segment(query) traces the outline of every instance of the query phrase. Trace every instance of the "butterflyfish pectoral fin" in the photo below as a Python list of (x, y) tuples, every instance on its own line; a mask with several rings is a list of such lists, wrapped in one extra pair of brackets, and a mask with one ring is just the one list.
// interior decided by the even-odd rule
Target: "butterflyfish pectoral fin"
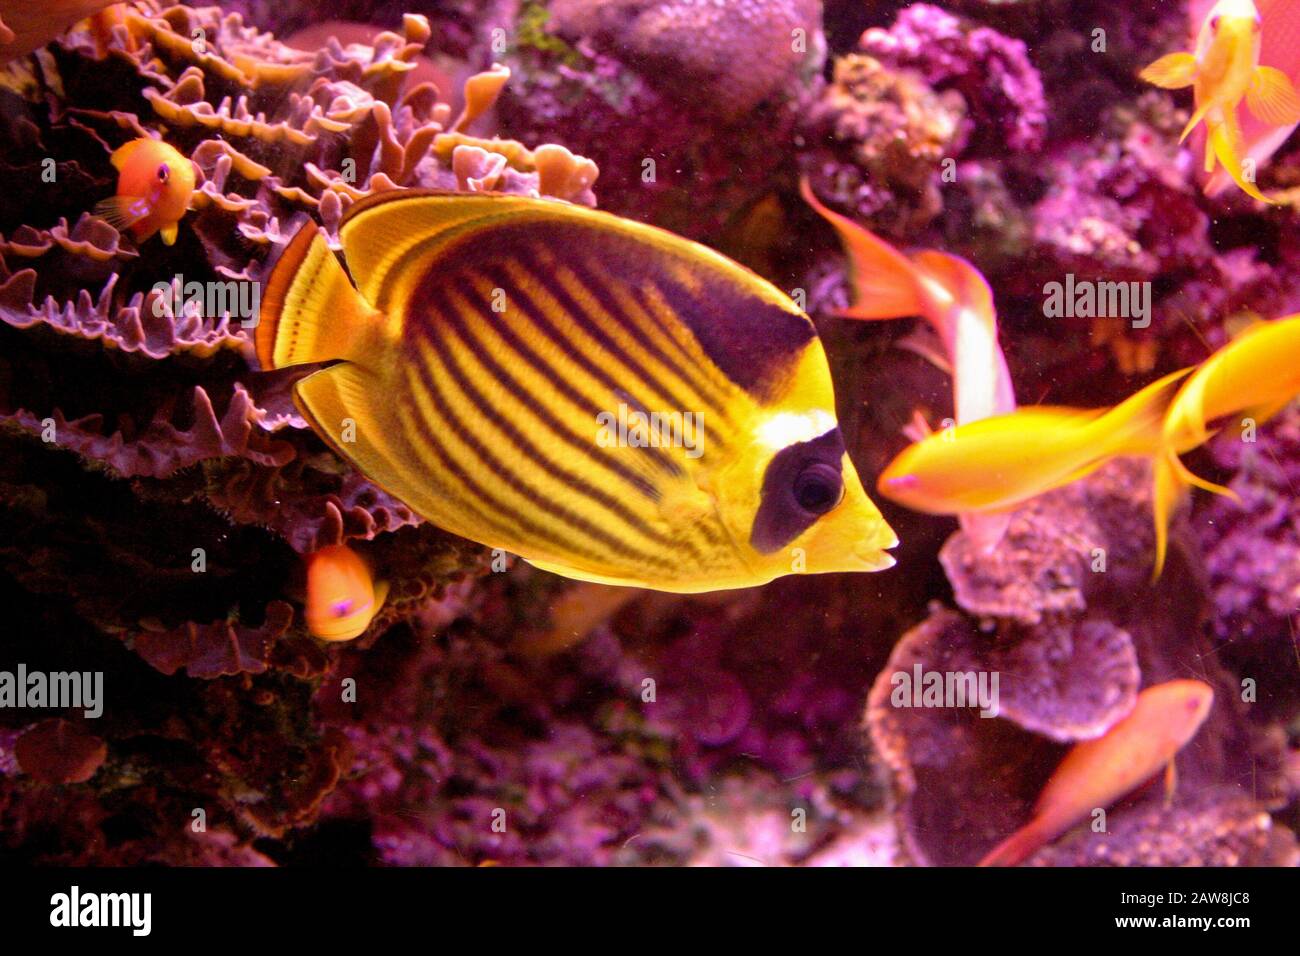
[(1142, 70), (1139, 75), (1141, 79), (1156, 86), (1167, 89), (1179, 89), (1190, 85), (1194, 82), (1196, 73), (1196, 59), (1191, 53), (1181, 52), (1168, 54), (1155, 61)]
[(1246, 102), (1251, 112), (1263, 122), (1273, 126), (1287, 126), (1300, 122), (1300, 97), (1288, 76), (1280, 70), (1273, 67), (1261, 66), (1256, 69), (1246, 95)]

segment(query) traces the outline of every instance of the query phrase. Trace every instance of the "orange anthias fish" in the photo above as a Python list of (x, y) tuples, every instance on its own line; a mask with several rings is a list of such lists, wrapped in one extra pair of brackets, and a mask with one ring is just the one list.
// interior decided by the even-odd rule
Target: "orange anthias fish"
[[(966, 260), (933, 249), (904, 254), (862, 226), (822, 205), (804, 178), (800, 187), (806, 201), (836, 229), (849, 257), (854, 303), (837, 314), (845, 317), (872, 320), (920, 315), (935, 329), (948, 354), (953, 378), (955, 415), (958, 425), (1015, 411), (1016, 401), (1007, 363), (998, 342), (997, 318), (991, 289), (982, 274)], [(1010, 516), (1001, 514), (962, 513), (962, 527), (985, 550), (996, 545), (1004, 533)]]
[(1069, 830), (1095, 810), (1107, 807), (1137, 788), (1164, 767), (1168, 767), (1171, 787), (1174, 757), (1194, 736), (1210, 712), (1214, 699), (1212, 687), (1198, 680), (1175, 680), (1142, 690), (1131, 713), (1109, 729), (1102, 737), (1075, 745), (1057, 767), (1038, 798), (1031, 821), (994, 848), (979, 862), (979, 866), (1015, 866)]
[(120, 171), (116, 196), (99, 202), (96, 213), (120, 230), (129, 230), (137, 242), (142, 242), (159, 232), (164, 243), (171, 246), (176, 240), (179, 220), (185, 215), (196, 184), (195, 168), (190, 160), (167, 143), (147, 137), (141, 137), (122, 146), (111, 155), (111, 163)]
[[(1274, 202), (1259, 191), (1254, 180), (1255, 159), (1249, 157), (1237, 108), (1243, 98), (1252, 114), (1267, 127), (1288, 127), (1300, 121), (1300, 99), (1288, 74), (1273, 66), (1261, 65), (1263, 25), (1260, 14), (1252, 0), (1221, 0), (1207, 13), (1200, 30), (1194, 53), (1173, 53), (1160, 58), (1141, 72), (1142, 79), (1169, 90), (1194, 85), (1196, 110), (1182, 133), (1182, 140), (1204, 119), (1208, 135), (1205, 156), (1205, 172), (1214, 173), (1216, 160), (1243, 191), (1262, 202)], [(1287, 51), (1287, 63), (1295, 55)], [(1287, 14), (1288, 24), (1295, 14)]]
[(354, 639), (363, 633), (386, 600), (388, 589), (387, 582), (374, 582), (370, 569), (362, 558), (347, 545), (337, 544), (322, 549), (307, 556), (307, 592), (305, 615), (309, 632), (325, 641), (342, 641)]

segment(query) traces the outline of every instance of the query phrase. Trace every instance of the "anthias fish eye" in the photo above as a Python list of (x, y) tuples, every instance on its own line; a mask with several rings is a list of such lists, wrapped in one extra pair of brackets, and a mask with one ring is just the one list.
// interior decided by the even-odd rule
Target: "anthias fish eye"
[(819, 462), (808, 465), (796, 478), (793, 491), (796, 500), (800, 507), (813, 514), (824, 514), (836, 506), (843, 497), (844, 490), (843, 481), (839, 470), (828, 464)]
[(1212, 31), (1217, 32), (1219, 28), (1221, 19), (1219, 15), (1215, 15), (1210, 22), (1210, 27)]
[(161, 183), (166, 183), (169, 181), (170, 171), (168, 165), (164, 163), (159, 166), (157, 172), (157, 177)]

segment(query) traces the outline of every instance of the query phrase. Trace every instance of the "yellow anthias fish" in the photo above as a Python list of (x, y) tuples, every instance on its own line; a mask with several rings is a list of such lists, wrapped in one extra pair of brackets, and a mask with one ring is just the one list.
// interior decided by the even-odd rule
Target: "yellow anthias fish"
[[(1114, 457), (1131, 454), (1151, 458), (1161, 473), (1177, 455), (1168, 455), (1163, 433), (1164, 420), (1179, 384), (1191, 370), (1184, 370), (1165, 376), (1110, 410), (1086, 410), (1045, 406), (1022, 407), (1015, 412), (946, 429), (906, 448), (883, 470), (877, 487), (883, 495), (916, 511), (947, 515), (971, 512), (995, 513), (1007, 511), (1034, 497), (1082, 478)], [(1169, 496), (1156, 504), (1157, 570), (1164, 565), (1168, 511), (1173, 499)]]
[(1163, 767), (1169, 767), (1171, 785), (1174, 757), (1195, 735), (1213, 707), (1214, 695), (1212, 687), (1198, 680), (1175, 680), (1148, 688), (1140, 693), (1133, 710), (1100, 738), (1078, 744), (1071, 749), (1046, 784), (1036, 804), (1031, 821), (994, 848), (980, 861), (979, 866), (1015, 866), (1072, 828), (1096, 809), (1107, 807), (1144, 783)]
[(1233, 491), (1198, 477), (1184, 466), (1179, 457), (1212, 437), (1209, 424), (1240, 413), (1260, 425), (1300, 395), (1300, 314), (1272, 321), (1255, 323), (1196, 368), (1178, 371), (1151, 384), (1110, 411), (1033, 407), (935, 434), (905, 449), (882, 473), (878, 488), (885, 496), (915, 510), (936, 514), (1002, 511), (1082, 477), (1114, 456), (1135, 455), (1150, 458), (1153, 466), (1153, 505), (1156, 536), (1156, 576), (1166, 560), (1168, 518), (1191, 486), (1235, 498)]
[[(1289, 77), (1293, 86), (1300, 84), (1300, 5), (1293, 0), (1256, 0), (1261, 26), (1260, 63), (1278, 68)], [(1266, 123), (1248, 111), (1240, 117), (1245, 151), (1242, 159), (1252, 161), (1256, 169), (1261, 168), (1296, 129), (1296, 122), (1279, 126)], [(1214, 0), (1191, 0), (1187, 8), (1191, 27), (1191, 39), (1194, 43), (1209, 10), (1214, 4)], [(1221, 168), (1211, 175), (1204, 187), (1207, 195), (1217, 195), (1232, 185), (1232, 178)]]
[(1171, 447), (1182, 450), (1201, 444), (1211, 436), (1210, 423), (1241, 412), (1259, 425), (1289, 404), (1300, 392), (1300, 314), (1251, 325), (1199, 366), (1179, 391), (1170, 408), (1164, 428), (1166, 440)]
[(359, 555), (346, 545), (339, 544), (326, 547), (307, 556), (307, 596), (305, 606), (305, 618), (310, 633), (325, 641), (342, 641), (354, 639), (363, 633), (386, 600), (388, 589), (387, 582), (374, 583), (369, 567)]
[(136, 242), (142, 242), (159, 232), (164, 243), (171, 246), (176, 240), (179, 220), (186, 214), (196, 183), (195, 169), (192, 162), (168, 143), (142, 136), (122, 146), (111, 155), (111, 162), (120, 173), (116, 195), (99, 203), (95, 211), (117, 229), (130, 231)]
[[(983, 275), (966, 260), (937, 250), (920, 250), (906, 255), (860, 225), (824, 206), (814, 195), (806, 178), (800, 186), (805, 200), (836, 229), (849, 257), (854, 300), (850, 307), (836, 313), (844, 317), (873, 320), (920, 316), (936, 331), (948, 355), (952, 373), (956, 423), (963, 424), (1016, 410), (1016, 399), (1005, 357), (998, 343), (998, 326), (992, 291)], [(991, 549), (1003, 538), (1009, 518), (1004, 515), (965, 513), (960, 516), (963, 528), (982, 549)]]
[(1300, 121), (1300, 98), (1287, 75), (1274, 67), (1260, 65), (1261, 25), (1259, 14), (1252, 0), (1219, 0), (1206, 16), (1198, 36), (1195, 53), (1173, 53), (1160, 58), (1140, 72), (1143, 80), (1171, 90), (1193, 85), (1196, 110), (1183, 131), (1182, 140), (1204, 119), (1208, 130), (1204, 171), (1214, 173), (1216, 159), (1242, 190), (1265, 203), (1274, 203), (1255, 186), (1253, 170), (1246, 167), (1246, 150), (1237, 109), (1243, 97), (1252, 113), (1269, 126), (1286, 126)]
[(770, 284), (710, 249), (658, 229), (578, 206), (517, 196), (394, 189), (352, 205), (340, 226), (341, 245), (356, 288), (314, 224), (300, 228), (272, 271), (264, 296), (257, 351), (264, 369), (341, 359), (296, 384), (295, 400), (318, 434), (359, 470), (440, 527), (571, 578), (682, 593), (759, 585), (783, 574), (881, 570), (895, 563), (885, 551), (898, 541), (862, 488), (839, 433), (827, 360), (810, 319)]

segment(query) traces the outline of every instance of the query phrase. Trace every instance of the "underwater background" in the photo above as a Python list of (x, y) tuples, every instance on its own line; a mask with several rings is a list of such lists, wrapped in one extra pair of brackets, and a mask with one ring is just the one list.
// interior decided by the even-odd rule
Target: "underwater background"
[[(1252, 323), (1300, 313), (1300, 145), (1287, 140), (1257, 164), (1264, 204), (1231, 184), (1206, 193), (1197, 140), (1179, 146), (1194, 100), (1138, 78), (1157, 57), (1189, 48), (1208, 5), (1142, 0), (961, 0), (938, 4), (832, 0), (369, 0), (241, 2), (196, 6), (52, 2), (34, 25), (6, 1), (0, 10), (12, 36), (0, 88), (0, 498), (0, 670), (102, 674), (102, 711), (0, 703), (0, 858), (10, 863), (93, 865), (972, 865), (1027, 821), (1063, 757), (1121, 724), (1146, 688), (1191, 678), (1213, 689), (1213, 707), (1177, 755), (1177, 785), (1127, 788), (1028, 858), (1033, 865), (1296, 865), (1300, 806), (1300, 409), (1282, 403), (1246, 434), (1234, 424), (1187, 453), (1186, 464), (1236, 497), (1193, 491), (1173, 513), (1163, 571), (1154, 579), (1151, 461), (1119, 454), (1082, 477), (1020, 502), (989, 549), (951, 518), (910, 511), (872, 490), (922, 422), (941, 430), (954, 413), (951, 369), (924, 320), (857, 321), (846, 247), (800, 190), (901, 249), (941, 249), (976, 266), (996, 298), (997, 336), (1020, 404), (1103, 409), (1229, 345)], [(826, 352), (846, 453), (898, 539), (894, 567), (871, 574), (791, 574), (757, 587), (690, 595), (569, 580), (440, 529), (336, 455), (293, 404), (297, 368), (263, 370), (242, 313), (157, 287), (262, 283), (303, 221), (335, 236), (351, 204), (399, 186), (547, 197), (596, 208), (708, 244), (773, 283), (811, 316)], [(146, 136), (190, 159), (197, 177), (172, 241), (105, 212), (122, 182), (114, 151)], [(354, 640), (323, 640), (307, 624), (309, 556), (346, 544), (388, 592)], [(997, 717), (965, 706), (899, 704), (897, 674), (1001, 674)], [(1147, 315), (1048, 314), (1047, 288), (1066, 283), (1130, 282), (1150, 291)], [(1267, 40), (1271, 22), (1300, 24), (1300, 4), (1259, 4)]]

